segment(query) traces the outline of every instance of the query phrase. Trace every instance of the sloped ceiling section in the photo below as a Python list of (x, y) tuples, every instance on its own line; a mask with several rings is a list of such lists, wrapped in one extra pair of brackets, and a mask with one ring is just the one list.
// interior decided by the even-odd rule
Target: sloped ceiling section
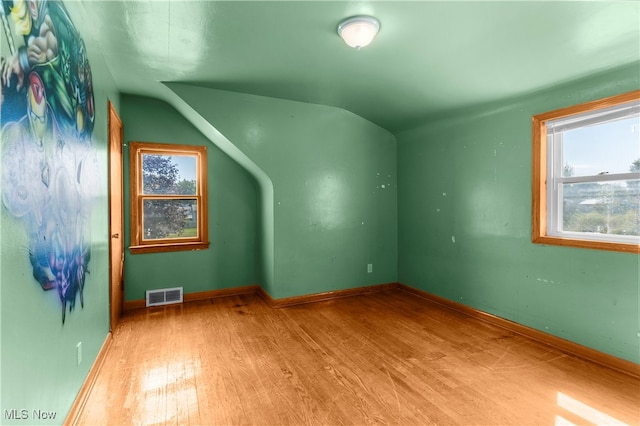
[[(350, 2), (334, 1), (226, 1), (83, 1), (97, 40), (121, 91), (153, 97), (161, 81), (190, 83), (215, 88), (340, 107), (362, 116), (392, 131), (397, 131), (424, 117), (443, 111), (524, 94), (632, 63), (640, 59), (640, 2), (442, 1), (405, 2), (391, 1)], [(341, 19), (358, 14), (372, 14), (381, 21), (381, 30), (373, 44), (359, 51), (347, 47), (337, 35), (336, 28)]]

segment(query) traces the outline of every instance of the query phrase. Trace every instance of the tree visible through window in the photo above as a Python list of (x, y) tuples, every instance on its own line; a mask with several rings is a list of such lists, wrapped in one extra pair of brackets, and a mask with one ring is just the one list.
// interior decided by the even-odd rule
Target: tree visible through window
[[(628, 180), (623, 182), (583, 183), (572, 183), (564, 185), (563, 196), (563, 231), (599, 234), (640, 236), (640, 189), (638, 180)], [(628, 171), (634, 173), (640, 172), (640, 157), (630, 165)], [(563, 176), (570, 177), (574, 176), (572, 169)]]
[(206, 182), (206, 147), (132, 142), (130, 146), (131, 166), (131, 252), (136, 253), (144, 252), (199, 249), (208, 247)]
[(640, 239), (640, 91), (634, 92), (533, 116), (533, 241), (537, 243), (563, 245), (631, 252), (638, 252)]

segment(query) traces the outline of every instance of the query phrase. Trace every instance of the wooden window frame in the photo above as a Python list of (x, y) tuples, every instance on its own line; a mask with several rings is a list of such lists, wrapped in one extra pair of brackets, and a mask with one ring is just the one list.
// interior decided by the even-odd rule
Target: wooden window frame
[[(143, 142), (129, 142), (130, 168), (130, 245), (129, 249), (132, 254), (176, 251), (198, 250), (207, 249), (210, 244), (208, 237), (208, 197), (207, 164), (207, 146), (197, 146)], [(142, 170), (142, 154), (161, 155), (187, 155), (196, 157), (196, 194), (188, 197), (196, 199), (198, 208), (197, 217), (198, 235), (194, 237), (146, 240), (142, 237), (143, 227), (143, 199), (161, 199), (184, 198), (184, 196), (149, 195), (143, 193)]]
[(640, 244), (601, 241), (580, 239), (572, 237), (549, 235), (547, 231), (548, 212), (547, 207), (547, 173), (548, 169), (547, 158), (547, 122), (549, 121), (597, 110), (612, 107), (640, 99), (640, 90), (601, 99), (532, 116), (532, 197), (532, 242), (538, 244), (554, 245), (632, 253), (640, 254)]

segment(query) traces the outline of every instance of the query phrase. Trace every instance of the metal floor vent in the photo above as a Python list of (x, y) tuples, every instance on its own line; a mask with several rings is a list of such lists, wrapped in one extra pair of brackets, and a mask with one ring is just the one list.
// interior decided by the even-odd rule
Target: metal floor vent
[(155, 306), (179, 303), (183, 303), (183, 287), (176, 287), (174, 288), (170, 288), (151, 290), (146, 291), (146, 307)]

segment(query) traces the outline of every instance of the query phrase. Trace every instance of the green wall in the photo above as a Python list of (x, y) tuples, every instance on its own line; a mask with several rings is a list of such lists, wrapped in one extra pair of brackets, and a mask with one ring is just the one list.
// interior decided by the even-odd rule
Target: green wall
[[(109, 293), (107, 167), (107, 102), (109, 98), (118, 108), (118, 95), (111, 77), (95, 43), (83, 29), (83, 11), (77, 2), (66, 2), (66, 7), (74, 23), (83, 37), (92, 71), (95, 105), (95, 122), (91, 144), (86, 146), (88, 158), (93, 158), (88, 175), (94, 178), (93, 185), (83, 187), (91, 193), (89, 227), (91, 254), (84, 290), (84, 309), (78, 300), (74, 310), (69, 312), (68, 307), (64, 326), (61, 320), (61, 303), (55, 290), (45, 292), (33, 277), (29, 256), (29, 240), (24, 223), (9, 213), (4, 206), (0, 206), (0, 374), (1, 382), (0, 405), (0, 424), (62, 424), (109, 332)], [(10, 420), (5, 417), (5, 410), (27, 410), (28, 419)], [(55, 419), (44, 420), (33, 417), (33, 409), (56, 413)], [(76, 344), (82, 343), (82, 362), (78, 366), (76, 359)], [(1, 57), (9, 57), (3, 37)], [(3, 133), (0, 147), (10, 143)]]
[[(258, 196), (256, 182), (245, 170), (214, 145), (173, 108), (162, 101), (141, 97), (123, 95), (121, 99), (125, 144), (131, 141), (182, 144), (208, 146), (208, 159), (209, 235), (211, 246), (206, 250), (141, 254), (132, 255), (125, 249), (125, 300), (145, 299), (145, 290), (182, 286), (185, 293), (189, 293), (251, 285), (261, 282), (260, 270)], [(125, 245), (129, 245), (129, 149), (124, 147), (125, 225)]]
[[(279, 298), (397, 281), (397, 218), (396, 145), (393, 135), (368, 121), (344, 110), (323, 106), (184, 85), (172, 84), (170, 88), (250, 159), (267, 175), (273, 186), (274, 283), (266, 288), (274, 298)], [(366, 272), (368, 263), (373, 264), (373, 273)]]
[(531, 117), (535, 114), (633, 90), (639, 87), (640, 66), (635, 64), (609, 73), (508, 101), (451, 112), (428, 120), (422, 126), (396, 134), (398, 143), (399, 279), (403, 283), (634, 362), (640, 362), (639, 335), (639, 265), (638, 255), (531, 244)]

